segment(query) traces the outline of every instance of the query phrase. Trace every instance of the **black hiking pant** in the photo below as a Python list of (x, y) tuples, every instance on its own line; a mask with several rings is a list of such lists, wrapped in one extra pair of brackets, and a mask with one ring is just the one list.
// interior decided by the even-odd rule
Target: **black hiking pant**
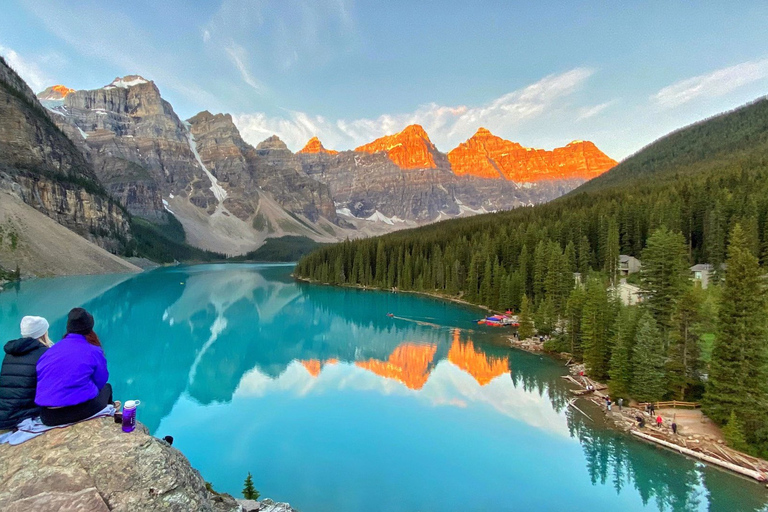
[(99, 392), (97, 396), (87, 401), (75, 405), (58, 408), (42, 408), (40, 416), (43, 423), (48, 426), (57, 426), (81, 421), (97, 413), (113, 402), (111, 385), (108, 382)]

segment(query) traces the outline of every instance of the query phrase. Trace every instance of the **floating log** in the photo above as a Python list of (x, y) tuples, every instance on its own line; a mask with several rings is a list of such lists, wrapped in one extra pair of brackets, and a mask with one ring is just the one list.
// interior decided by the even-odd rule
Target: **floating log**
[(768, 479), (764, 473), (756, 470), (746, 468), (720, 459), (712, 456), (701, 453), (655, 437), (634, 430), (630, 433), (640, 438), (660, 445), (678, 452), (709, 463), (721, 467), (725, 468), (740, 474), (754, 479), (760, 482), (764, 482)]
[(591, 421), (593, 421), (591, 417), (590, 417), (583, 411), (576, 406), (575, 405), (574, 403), (575, 399), (573, 399), (568, 402), (568, 405), (573, 408), (582, 414), (588, 419)]

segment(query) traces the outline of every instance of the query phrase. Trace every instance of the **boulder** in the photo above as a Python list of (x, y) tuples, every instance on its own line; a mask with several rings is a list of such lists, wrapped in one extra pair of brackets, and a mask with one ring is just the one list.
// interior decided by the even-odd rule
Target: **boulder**
[(33, 510), (37, 512), (58, 511), (186, 511), (234, 512), (242, 509), (234, 498), (228, 495), (209, 492), (199, 472), (192, 468), (184, 455), (166, 443), (149, 435), (142, 424), (131, 434), (124, 434), (112, 418), (100, 418), (53, 430), (17, 446), (0, 445), (0, 510), (8, 512)]

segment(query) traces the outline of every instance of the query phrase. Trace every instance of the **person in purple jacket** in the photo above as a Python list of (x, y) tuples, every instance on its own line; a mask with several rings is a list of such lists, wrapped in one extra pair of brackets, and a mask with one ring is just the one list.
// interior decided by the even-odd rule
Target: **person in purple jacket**
[(106, 405), (113, 403), (111, 386), (107, 381), (109, 377), (106, 360), (99, 338), (93, 330), (94, 322), (93, 316), (83, 308), (75, 308), (69, 311), (66, 336), (45, 352), (37, 362), (37, 386), (35, 403), (42, 408), (40, 416), (43, 423), (49, 426), (56, 426), (83, 420), (101, 411)]

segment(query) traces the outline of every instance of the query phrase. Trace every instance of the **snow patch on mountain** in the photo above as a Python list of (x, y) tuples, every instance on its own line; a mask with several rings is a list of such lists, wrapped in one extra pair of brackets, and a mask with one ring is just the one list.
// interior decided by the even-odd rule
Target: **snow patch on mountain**
[(389, 225), (393, 225), (396, 223), (403, 223), (406, 221), (395, 216), (391, 217), (391, 218), (386, 216), (377, 210), (373, 214), (365, 219), (366, 220), (376, 222), (382, 222)]
[(142, 77), (138, 76), (127, 76), (122, 78), (118, 77), (112, 82), (108, 85), (104, 87), (104, 89), (123, 88), (128, 88), (137, 85), (141, 84), (150, 83)]
[(219, 183), (215, 176), (211, 173), (203, 163), (201, 158), (197, 150), (195, 140), (191, 132), (187, 129), (186, 135), (190, 149), (193, 153), (196, 160), (208, 177), (211, 183), (210, 189), (219, 203), (222, 204), (227, 197), (227, 192)]

